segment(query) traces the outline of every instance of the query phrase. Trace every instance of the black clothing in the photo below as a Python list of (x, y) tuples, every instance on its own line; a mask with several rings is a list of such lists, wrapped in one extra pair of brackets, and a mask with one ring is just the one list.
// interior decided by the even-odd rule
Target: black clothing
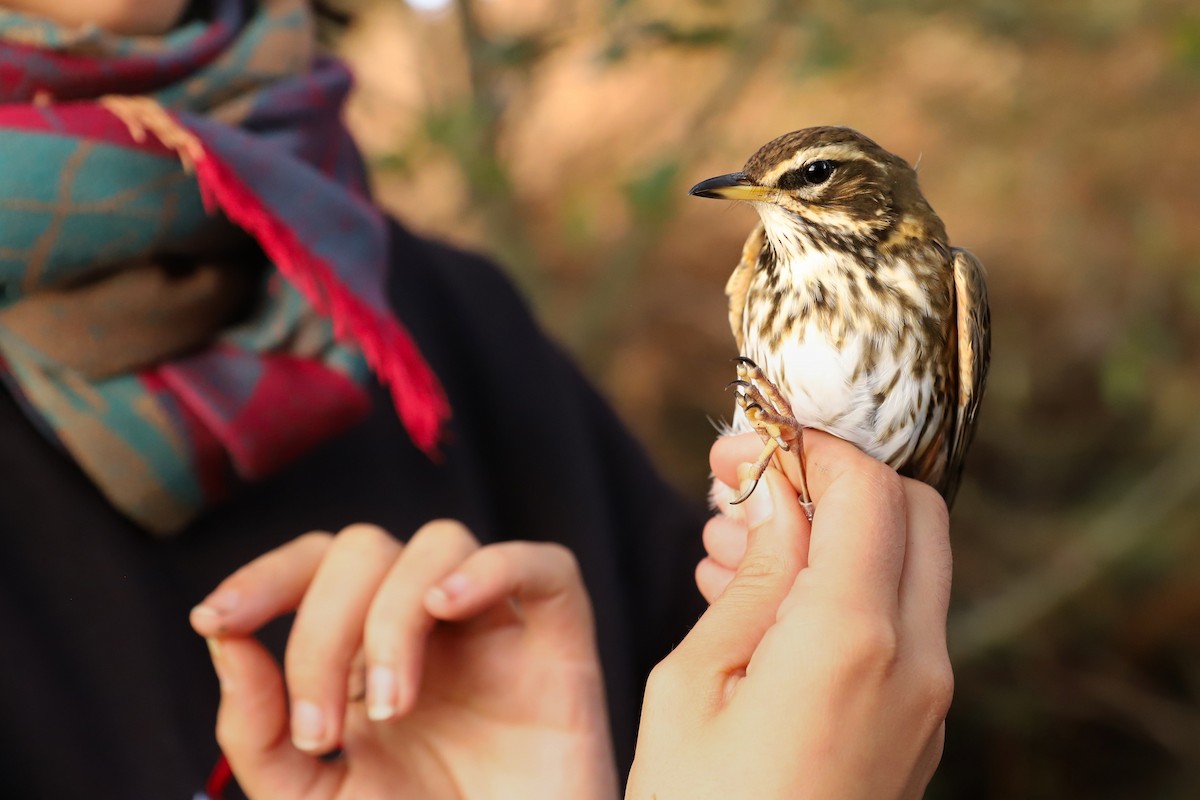
[[(386, 392), (377, 385), (370, 419), (202, 518), (176, 538), (154, 539), (114, 512), (70, 459), (42, 436), (7, 393), (0, 391), (0, 613), (4, 665), (0, 673), (0, 782), (9, 798), (191, 798), (219, 756), (213, 735), (218, 692), (204, 643), (187, 625), (188, 610), (230, 572), (265, 551), (314, 528), (334, 531), (354, 521), (376, 522), (403, 539), (433, 517), (457, 517), (483, 541), (513, 538), (558, 541), (575, 550), (593, 601), (619, 765), (630, 763), (645, 676), (703, 610), (691, 573), (701, 553), (702, 508), (684, 503), (656, 474), (642, 451), (565, 355), (544, 337), (505, 278), (488, 261), (421, 239), (393, 224), (391, 298), (447, 392), (455, 415), (442, 463), (431, 463), (407, 439)], [(285, 630), (271, 637), (279, 648)]]

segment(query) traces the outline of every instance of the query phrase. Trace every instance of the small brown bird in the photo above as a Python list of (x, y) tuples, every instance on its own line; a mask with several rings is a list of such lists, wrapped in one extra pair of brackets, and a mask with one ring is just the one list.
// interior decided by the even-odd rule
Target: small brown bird
[[(933, 485), (951, 505), (959, 485), (964, 458), (973, 435), (989, 363), (990, 321), (982, 264), (969, 252), (949, 245), (944, 225), (920, 192), (914, 168), (853, 129), (838, 127), (815, 127), (789, 133), (766, 144), (749, 159), (742, 171), (702, 181), (689, 191), (694, 196), (751, 201), (762, 219), (745, 244), (742, 257), (727, 284), (731, 325), (739, 348), (738, 403), (731, 432), (758, 431), (765, 443), (753, 477), (759, 478), (778, 450), (794, 450), (800, 459), (801, 500), (812, 517), (803, 464), (802, 427), (818, 428), (847, 440), (906, 475)], [(730, 502), (742, 502), (754, 487)]]

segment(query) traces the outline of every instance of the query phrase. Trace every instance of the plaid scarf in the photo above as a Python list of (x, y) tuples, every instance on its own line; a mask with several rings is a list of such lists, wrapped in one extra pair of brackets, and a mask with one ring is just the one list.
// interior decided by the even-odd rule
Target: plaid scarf
[[(369, 199), (361, 159), (337, 116), (351, 81), (341, 64), (315, 54), (313, 22), (304, 0), (261, 0), (250, 13), (241, 0), (212, 0), (207, 18), (188, 21), (164, 37), (117, 37), (92, 28), (68, 29), (40, 19), (0, 10), (0, 374), (45, 433), (63, 447), (117, 509), (153, 533), (172, 533), (245, 482), (264, 477), (360, 419), (368, 409), (368, 367), (390, 387), (398, 412), (417, 446), (434, 455), (449, 410), (439, 384), (385, 301), (386, 223)], [(124, 103), (159, 114), (159, 126), (112, 112)]]

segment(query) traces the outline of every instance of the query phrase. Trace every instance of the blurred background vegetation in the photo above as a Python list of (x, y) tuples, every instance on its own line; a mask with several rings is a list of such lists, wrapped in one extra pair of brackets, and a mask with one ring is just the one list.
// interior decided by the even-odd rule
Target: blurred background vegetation
[(349, 120), (372, 161), (379, 198), (412, 228), (492, 253), (508, 267), (547, 328), (572, 351), (681, 489), (699, 500), (705, 492), (712, 419), (728, 418), (731, 343), (722, 288), (754, 219), (752, 210), (687, 198), (692, 182), (738, 168), (757, 147), (780, 133), (815, 124), (849, 124), (920, 166), (923, 188), (958, 244), (974, 251), (989, 268), (994, 327), (993, 367), (982, 420), (954, 517), (956, 580), (950, 632), (958, 686), (942, 765), (931, 798), (1200, 797), (1200, 175), (1200, 7), (1192, 0), (916, 0), (410, 0), (343, 0), (355, 20), (338, 42), (360, 77)]

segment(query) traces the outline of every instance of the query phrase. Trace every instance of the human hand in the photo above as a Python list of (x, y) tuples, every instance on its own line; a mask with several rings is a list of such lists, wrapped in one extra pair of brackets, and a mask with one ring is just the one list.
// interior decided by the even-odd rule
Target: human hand
[[(745, 553), (749, 533), (746, 518), (746, 503), (734, 504), (730, 502), (742, 494), (741, 465), (753, 462), (761, 453), (762, 441), (756, 434), (719, 437), (710, 450), (710, 465), (715, 479), (709, 499), (718, 512), (706, 522), (703, 534), (703, 543), (707, 556), (697, 564), (695, 572), (696, 585), (705, 599), (711, 604), (732, 579)], [(795, 459), (784, 454), (781, 460), (787, 470), (786, 475), (794, 486), (800, 485), (799, 465)], [(805, 431), (805, 442), (810, 438), (810, 432)], [(811, 432), (812, 437), (823, 435), (819, 432)]]
[[(947, 512), (941, 498), (929, 486), (905, 479), (844, 441), (806, 430), (808, 480), (817, 507), (810, 529), (791, 483), (773, 467), (743, 506), (750, 537), (731, 580), (721, 587), (712, 581), (712, 605), (677, 649), (656, 667), (648, 683), (635, 759), (626, 794), (627, 800), (822, 798), (920, 798), (942, 755), (945, 718), (953, 691), (945, 634), (951, 571)], [(733, 483), (734, 465), (752, 460), (759, 447), (757, 436), (718, 442), (712, 455), (719, 479)]]
[[(335, 536), (310, 533), (255, 560), (226, 579), (191, 615), (193, 627), (210, 640), (222, 693), (216, 736), (239, 782), (250, 797), (276, 798), (391, 797), (454, 798), (564, 797), (612, 799), (618, 795), (590, 607), (573, 555), (559, 545), (511, 541), (482, 547), (460, 523), (439, 520), (422, 527), (405, 546), (374, 526), (354, 525)], [(283, 674), (252, 634), (270, 619), (297, 609), (285, 656), (286, 698)], [(352, 686), (365, 658), (365, 705)], [(326, 761), (315, 757), (341, 746), (342, 757)]]

